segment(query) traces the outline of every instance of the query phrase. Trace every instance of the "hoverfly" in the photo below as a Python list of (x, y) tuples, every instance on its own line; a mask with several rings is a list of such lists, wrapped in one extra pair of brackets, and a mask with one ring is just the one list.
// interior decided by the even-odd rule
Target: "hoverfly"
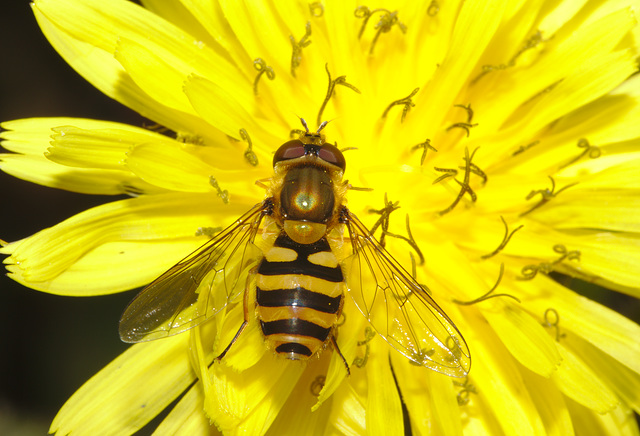
[[(302, 119), (306, 132), (280, 146), (273, 158), (274, 174), (267, 189), (267, 198), (252, 208), (234, 223), (174, 266), (140, 292), (124, 311), (118, 328), (124, 342), (140, 342), (178, 334), (201, 324), (244, 296), (244, 320), (235, 337), (218, 359), (224, 356), (248, 324), (251, 312), (256, 314), (267, 346), (276, 353), (294, 360), (306, 360), (319, 353), (330, 343), (342, 358), (348, 371), (349, 366), (338, 348), (335, 336), (347, 289), (355, 304), (376, 331), (394, 348), (416, 364), (453, 377), (462, 377), (469, 372), (470, 357), (467, 345), (454, 324), (428, 293), (376, 240), (344, 203), (349, 182), (342, 180), (346, 165), (343, 154), (320, 133), (326, 121), (313, 134)], [(342, 241), (350, 244), (348, 256), (339, 260), (334, 250)], [(255, 302), (248, 301), (248, 296), (255, 288)], [(263, 249), (256, 242), (266, 242)]]

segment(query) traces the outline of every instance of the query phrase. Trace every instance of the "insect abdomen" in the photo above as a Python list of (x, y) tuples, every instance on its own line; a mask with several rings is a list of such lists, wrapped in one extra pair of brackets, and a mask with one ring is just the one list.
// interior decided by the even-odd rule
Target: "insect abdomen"
[(342, 271), (325, 237), (312, 244), (299, 244), (293, 241), (283, 232), (277, 238), (273, 247), (268, 250), (258, 269), (256, 280), (256, 296), (258, 316), (264, 336), (271, 348), (291, 359), (305, 359), (315, 354), (330, 338), (341, 311), (344, 282)]

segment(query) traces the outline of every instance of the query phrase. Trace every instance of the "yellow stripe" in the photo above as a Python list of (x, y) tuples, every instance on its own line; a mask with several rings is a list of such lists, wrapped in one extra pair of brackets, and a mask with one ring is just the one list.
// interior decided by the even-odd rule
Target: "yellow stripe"
[(295, 250), (287, 248), (279, 247), (273, 247), (266, 251), (265, 256), (266, 260), (270, 262), (287, 262), (294, 261), (298, 258), (298, 254)]
[(293, 289), (301, 287), (311, 291), (321, 293), (331, 297), (335, 297), (343, 294), (344, 282), (331, 282), (311, 276), (293, 274), (269, 276), (258, 274), (256, 276), (256, 286), (265, 291), (279, 289)]
[(316, 265), (334, 268), (338, 265), (338, 261), (336, 257), (332, 252), (328, 251), (324, 251), (320, 252), (317, 252), (310, 255), (307, 258), (308, 261)]

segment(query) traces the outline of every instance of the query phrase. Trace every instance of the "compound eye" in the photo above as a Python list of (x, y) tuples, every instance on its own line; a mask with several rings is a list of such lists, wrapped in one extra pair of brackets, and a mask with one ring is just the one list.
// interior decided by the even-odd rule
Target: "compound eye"
[(318, 151), (318, 157), (323, 160), (340, 168), (344, 171), (346, 167), (345, 159), (342, 153), (338, 148), (333, 145), (329, 144), (324, 144)]
[(275, 152), (273, 160), (273, 166), (282, 161), (289, 160), (301, 157), (305, 155), (305, 146), (299, 139), (295, 139), (285, 143)]

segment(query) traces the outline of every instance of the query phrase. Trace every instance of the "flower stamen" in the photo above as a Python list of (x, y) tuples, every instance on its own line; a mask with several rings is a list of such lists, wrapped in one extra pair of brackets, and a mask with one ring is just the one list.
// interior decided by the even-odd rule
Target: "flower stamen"
[(367, 363), (370, 351), (370, 347), (369, 343), (376, 335), (375, 331), (371, 327), (367, 326), (364, 331), (365, 339), (357, 342), (357, 346), (365, 346), (365, 351), (363, 357), (356, 357), (351, 364), (359, 368), (363, 368)]
[(537, 30), (534, 34), (524, 41), (523, 45), (506, 64), (490, 65), (482, 65), (482, 72), (471, 81), (469, 85), (473, 85), (476, 83), (487, 74), (493, 71), (506, 69), (515, 66), (518, 59), (522, 54), (544, 42), (546, 42), (550, 39), (543, 39), (541, 30)]
[(411, 150), (414, 151), (421, 148), (423, 149), (423, 151), (420, 162), (420, 165), (423, 165), (427, 155), (427, 150), (431, 150), (435, 152), (439, 151), (433, 147), (430, 143), (430, 139), (427, 138), (425, 141), (412, 147)]
[(320, 125), (321, 124), (322, 116), (324, 110), (329, 101), (333, 95), (336, 85), (341, 85), (353, 90), (354, 91), (359, 94), (361, 94), (361, 92), (358, 88), (351, 84), (346, 81), (346, 75), (340, 76), (333, 80), (331, 78), (331, 74), (328, 68), (328, 64), (325, 64), (325, 69), (327, 73), (328, 77), (329, 83), (326, 95), (324, 100), (319, 110), (317, 118), (317, 124)]
[(367, 210), (370, 213), (375, 213), (381, 215), (380, 217), (374, 224), (369, 231), (373, 235), (377, 228), (381, 226), (381, 235), (379, 239), (380, 244), (384, 247), (386, 242), (384, 237), (387, 235), (389, 226), (389, 217), (392, 212), (400, 208), (399, 201), (393, 202), (389, 201), (387, 197), (387, 192), (384, 195), (384, 207), (378, 210), (372, 209)]
[(561, 83), (563, 79), (561, 79), (546, 87), (522, 103), (522, 106), (528, 104), (539, 97), (552, 91), (557, 85)]
[(257, 166), (259, 162), (256, 154), (252, 149), (252, 142), (250, 137), (246, 129), (242, 128), (238, 131), (242, 140), (248, 143), (247, 149), (244, 153), (244, 158), (249, 164), (253, 166)]
[[(483, 185), (487, 184), (488, 178), (485, 172), (482, 170), (474, 163), (470, 162), (469, 165), (469, 171), (474, 174), (482, 178), (483, 179), (482, 184)], [(466, 167), (459, 166), (458, 168), (464, 170), (465, 168)]]
[(221, 227), (200, 227), (195, 231), (195, 236), (206, 236), (210, 238), (211, 238), (224, 229)]
[(254, 68), (259, 72), (255, 78), (253, 87), (254, 95), (258, 96), (258, 83), (262, 75), (266, 73), (269, 80), (275, 80), (275, 73), (272, 67), (268, 66), (266, 62), (261, 58), (256, 58), (253, 62)]
[(555, 252), (561, 255), (560, 257), (552, 262), (543, 262), (537, 265), (532, 264), (524, 266), (521, 271), (523, 277), (515, 277), (519, 280), (531, 280), (536, 276), (538, 272), (545, 274), (552, 272), (555, 266), (566, 260), (573, 261), (580, 261), (581, 252), (577, 250), (568, 251), (564, 245), (560, 244), (556, 244), (553, 248)]
[(422, 367), (427, 360), (431, 360), (429, 358), (435, 354), (435, 349), (429, 349), (423, 348), (417, 353), (413, 353), (409, 362), (409, 363), (413, 365)]
[(317, 397), (321, 394), (320, 393), (324, 387), (326, 381), (326, 377), (322, 375), (318, 375), (311, 384), (310, 387), (310, 391), (313, 396)]
[(387, 107), (384, 111), (382, 115), (382, 119), (385, 119), (389, 111), (393, 106), (398, 105), (404, 105), (402, 114), (401, 118), (401, 122), (403, 122), (407, 114), (411, 107), (415, 107), (415, 103), (412, 102), (411, 98), (416, 95), (420, 88), (415, 88), (408, 96), (392, 102)]
[(466, 131), (466, 136), (469, 137), (470, 133), (470, 128), (474, 127), (478, 125), (478, 123), (471, 123), (474, 113), (472, 109), (470, 104), (466, 105), (455, 104), (454, 107), (459, 107), (465, 109), (467, 112), (467, 121), (465, 122), (454, 123), (447, 128), (446, 131), (450, 131), (454, 128), (460, 128)]
[(596, 146), (590, 145), (589, 141), (585, 138), (579, 138), (577, 145), (578, 148), (584, 148), (585, 150), (580, 154), (576, 157), (572, 159), (568, 162), (560, 166), (559, 169), (565, 168), (574, 163), (578, 161), (583, 157), (587, 155), (591, 159), (595, 159), (601, 156), (602, 153), (600, 148)]
[(531, 148), (539, 144), (540, 142), (541, 141), (537, 140), (525, 145), (521, 145), (516, 151), (512, 153), (512, 156), (515, 156), (522, 153)]
[[(550, 328), (555, 328), (555, 334), (556, 342), (559, 342), (560, 339), (566, 337), (566, 333), (560, 333), (559, 326), (560, 317), (556, 309), (549, 308), (544, 311), (544, 322), (541, 324), (545, 327)], [(551, 316), (552, 314), (553, 320), (550, 320)]]
[(547, 189), (533, 190), (527, 195), (525, 199), (529, 200), (538, 194), (542, 195), (540, 201), (531, 208), (525, 212), (521, 213), (520, 216), (524, 216), (528, 214), (534, 210), (542, 206), (548, 202), (562, 192), (569, 188), (574, 186), (578, 184), (577, 182), (568, 185), (555, 192), (555, 181), (552, 176), (548, 176), (551, 181), (552, 185), (551, 189), (545, 188)]
[(427, 11), (427, 15), (431, 17), (435, 17), (438, 13), (440, 9), (440, 6), (437, 0), (432, 0), (428, 7)]
[(504, 249), (504, 248), (515, 233), (524, 227), (524, 225), (519, 226), (510, 233), (509, 234), (509, 230), (508, 225), (505, 220), (501, 215), (500, 217), (505, 227), (505, 233), (502, 241), (498, 247), (495, 250), (488, 254), (481, 256), (482, 259), (488, 259), (494, 256)]
[(455, 128), (460, 128), (464, 130), (465, 130), (467, 138), (468, 137), (470, 136), (470, 128), (474, 127), (478, 125), (478, 123), (473, 123), (475, 124), (460, 122), (459, 123), (455, 123), (449, 126), (445, 131), (449, 131)]
[(142, 189), (138, 187), (133, 186), (127, 183), (121, 183), (123, 184), (119, 184), (119, 186), (124, 194), (128, 195), (132, 197), (136, 197), (141, 195), (145, 193), (146, 192)]
[(461, 357), (462, 353), (458, 340), (452, 336), (448, 336), (445, 342), (446, 347), (451, 351), (451, 355), (448, 355), (446, 359), (451, 362), (457, 360)]
[(209, 182), (212, 187), (217, 190), (218, 195), (222, 200), (224, 204), (228, 204), (229, 202), (229, 195), (228, 190), (222, 190), (219, 185), (217, 181), (213, 176), (209, 176)]
[(416, 252), (420, 260), (419, 265), (424, 265), (425, 259), (413, 236), (411, 232), (409, 220), (409, 213), (406, 216), (406, 228), (408, 237), (401, 235), (396, 234), (386, 231), (383, 227), (382, 233), (386, 234), (387, 236), (397, 238), (402, 240), (408, 243)]
[(289, 36), (292, 46), (291, 69), (291, 73), (293, 77), (296, 77), (295, 70), (300, 66), (302, 59), (302, 49), (310, 45), (312, 41), (308, 39), (311, 35), (311, 22), (307, 21), (305, 28), (305, 33), (297, 43), (292, 35)]
[(468, 301), (464, 301), (453, 299), (452, 301), (457, 304), (466, 306), (471, 305), (485, 301), (491, 298), (500, 297), (507, 297), (511, 298), (515, 300), (519, 303), (521, 303), (520, 299), (513, 295), (504, 293), (498, 294), (491, 294), (496, 290), (500, 283), (502, 279), (504, 272), (504, 264), (501, 262), (499, 276), (496, 282), (492, 288), (487, 292), (481, 296), (473, 300)]
[(449, 177), (453, 177), (457, 176), (459, 170), (455, 169), (451, 169), (436, 167), (433, 169), (439, 172), (443, 172), (444, 174), (435, 179), (431, 184), (435, 184)]
[(469, 383), (469, 378), (467, 374), (462, 382), (453, 381), (454, 386), (457, 386), (462, 388), (457, 395), (457, 402), (459, 406), (464, 406), (468, 404), (470, 400), (470, 394), (477, 394), (477, 389), (473, 384)]
[(186, 144), (197, 145), (201, 146), (205, 144), (204, 139), (201, 135), (187, 133), (181, 132), (176, 132), (176, 140)]
[(467, 112), (467, 123), (471, 123), (473, 119), (474, 113), (473, 109), (471, 108), (471, 104), (463, 105), (459, 104), (456, 104), (452, 106), (462, 108)]
[(166, 136), (173, 137), (174, 133), (172, 130), (161, 124), (157, 123), (153, 123), (149, 124), (143, 121), (142, 126), (142, 127), (146, 129)]
[[(459, 168), (465, 170), (464, 180), (462, 183), (456, 179), (453, 180), (460, 185), (461, 189), (456, 198), (450, 206), (437, 213), (440, 215), (444, 215), (454, 209), (456, 205), (460, 202), (465, 194), (469, 194), (473, 203), (477, 201), (477, 196), (470, 186), (469, 184), (470, 174), (473, 173), (484, 178), (484, 183), (486, 183), (486, 175), (474, 164), (472, 164), (472, 159), (478, 149), (477, 147), (469, 157), (468, 147), (465, 147), (465, 158), (464, 156), (465, 166)], [(435, 171), (444, 172), (446, 173), (439, 177), (431, 184), (435, 184), (449, 177), (453, 177), (457, 176), (458, 172), (456, 169), (450, 169), (434, 167)]]
[(309, 3), (309, 8), (311, 15), (315, 17), (319, 17), (323, 16), (324, 12), (324, 6), (321, 1), (317, 1)]
[(373, 54), (374, 49), (380, 34), (389, 32), (395, 24), (399, 27), (403, 34), (407, 32), (407, 26), (398, 20), (398, 11), (392, 12), (386, 9), (382, 8), (371, 10), (366, 6), (362, 5), (357, 7), (354, 12), (355, 17), (364, 19), (364, 20), (358, 35), (359, 40), (362, 36), (369, 20), (374, 13), (382, 13), (378, 22), (374, 27), (377, 31), (373, 39), (369, 52), (369, 54)]
[[(413, 253), (409, 252), (410, 259), (412, 268), (411, 269), (411, 275), (417, 282), (417, 264), (414, 257)], [(422, 289), (427, 294), (431, 295), (431, 291), (426, 285), (419, 283), (418, 284)], [(413, 291), (409, 290), (406, 295), (406, 300), (413, 294)], [(402, 304), (402, 305), (407, 302), (406, 301), (405, 300)]]

